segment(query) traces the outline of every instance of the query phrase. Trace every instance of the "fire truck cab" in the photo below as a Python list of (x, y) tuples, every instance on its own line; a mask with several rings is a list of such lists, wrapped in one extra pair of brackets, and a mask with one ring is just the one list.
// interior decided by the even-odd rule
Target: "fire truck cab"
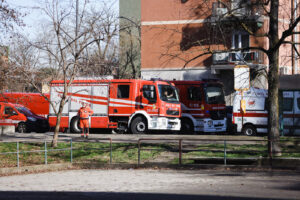
[(170, 81), (174, 83), (179, 92), (180, 100), (182, 106), (181, 127), (181, 132), (183, 133), (204, 132), (208, 133), (213, 132), (226, 132), (226, 110), (224, 94), (223, 89), (223, 85), (219, 82), (215, 80), (204, 80), (202, 81)]
[[(74, 80), (69, 88), (67, 96), (67, 101), (63, 108), (63, 113), (60, 125), (61, 128), (70, 128), (70, 132), (80, 132), (78, 125), (79, 118), (77, 114), (82, 102), (87, 102), (94, 113), (90, 118), (90, 128), (105, 128), (114, 129), (118, 131), (129, 131), (135, 134), (140, 134), (147, 133), (148, 130), (161, 130), (180, 131), (180, 125), (181, 105), (180, 107), (179, 97), (174, 85), (164, 81), (152, 81), (129, 79), (114, 79), (110, 80)], [(50, 98), (58, 110), (60, 100), (63, 93), (64, 81), (58, 80), (51, 83)], [(52, 107), (50, 107), (49, 116), (49, 122), (51, 127), (55, 126), (57, 118)]]

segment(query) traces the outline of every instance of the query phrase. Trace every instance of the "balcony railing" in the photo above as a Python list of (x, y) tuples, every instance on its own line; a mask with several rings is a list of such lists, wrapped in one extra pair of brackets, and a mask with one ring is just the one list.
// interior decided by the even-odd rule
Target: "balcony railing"
[(263, 55), (261, 52), (257, 51), (252, 51), (250, 52), (227, 52), (217, 53), (213, 54), (213, 63), (214, 65), (223, 64), (232, 64), (239, 63), (256, 64), (262, 64), (263, 62)]
[(213, 3), (212, 12), (212, 21), (220, 20), (222, 21), (231, 19), (233, 14), (236, 17), (241, 18), (247, 20), (252, 20), (262, 22), (263, 8), (253, 4), (252, 5), (250, 0), (247, 1), (243, 0), (244, 1), (239, 0), (235, 0), (235, 1), (225, 3), (215, 2)]

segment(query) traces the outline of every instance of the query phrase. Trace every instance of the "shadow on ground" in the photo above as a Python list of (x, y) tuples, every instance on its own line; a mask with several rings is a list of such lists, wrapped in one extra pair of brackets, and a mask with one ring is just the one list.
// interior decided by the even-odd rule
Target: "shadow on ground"
[(148, 200), (176, 200), (180, 199), (189, 200), (244, 200), (266, 200), (270, 198), (239, 197), (228, 196), (206, 195), (190, 195), (170, 194), (148, 193), (125, 193), (103, 192), (37, 192), (14, 191), (10, 192), (0, 192), (0, 200), (13, 200), (17, 199), (28, 200), (39, 200), (37, 199), (50, 200), (54, 199), (57, 200), (74, 200), (76, 199), (83, 200), (87, 199), (92, 200), (96, 199), (99, 200), (105, 199), (114, 200), (133, 200), (137, 199)]

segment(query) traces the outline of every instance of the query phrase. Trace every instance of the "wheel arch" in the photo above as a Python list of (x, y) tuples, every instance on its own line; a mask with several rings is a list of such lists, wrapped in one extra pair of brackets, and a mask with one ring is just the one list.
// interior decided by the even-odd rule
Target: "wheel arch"
[(186, 119), (191, 121), (192, 122), (194, 127), (195, 127), (197, 122), (195, 118), (190, 114), (183, 113), (181, 117), (180, 118), (181, 121)]
[(17, 132), (18, 132), (20, 133), (19, 129), (21, 125), (24, 125), (25, 127), (25, 132), (24, 133), (30, 132), (28, 131), (30, 130), (26, 123), (27, 122), (22, 120), (18, 122), (15, 126), (16, 133)]
[(133, 114), (129, 117), (128, 125), (128, 129), (129, 128), (133, 120), (134, 119), (139, 116), (140, 116), (146, 119), (147, 124), (149, 124), (150, 118), (150, 116), (144, 111), (140, 111), (138, 112), (137, 112)]
[(244, 124), (243, 125), (241, 131), (241, 133), (244, 133), (244, 129), (248, 126), (249, 127), (253, 127), (255, 132), (254, 135), (257, 134), (257, 126), (256, 128), (255, 124), (248, 122)]
[(257, 127), (255, 126), (256, 125), (250, 122), (246, 122), (248, 123), (243, 124), (242, 129), (243, 131), (244, 127), (249, 126), (253, 126), (257, 131)]
[(76, 115), (74, 116), (71, 118), (70, 117), (69, 126), (69, 131), (72, 133), (78, 133), (82, 132), (80, 130), (79, 132), (80, 128), (78, 125), (78, 130), (77, 130), (73, 129), (73, 122), (74, 120), (78, 120), (79, 123), (79, 117), (80, 116)]

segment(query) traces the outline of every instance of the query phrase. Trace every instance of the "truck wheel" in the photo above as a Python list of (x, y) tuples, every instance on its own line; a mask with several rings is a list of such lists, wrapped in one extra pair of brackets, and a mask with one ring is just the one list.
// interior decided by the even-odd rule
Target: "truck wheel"
[(252, 125), (245, 125), (242, 131), (244, 135), (251, 136), (252, 136), (256, 135), (257, 132), (255, 127)]
[(187, 119), (182, 119), (181, 122), (181, 126), (180, 133), (183, 134), (193, 134), (194, 132), (194, 126), (191, 120)]
[(148, 128), (147, 129), (147, 124), (145, 119), (142, 117), (136, 117), (132, 122), (130, 126), (130, 127), (132, 134), (144, 134), (146, 133)]
[(27, 127), (25, 123), (24, 122), (20, 122), (17, 127), (17, 132), (22, 133), (26, 133), (27, 131)]
[(71, 133), (81, 133), (81, 129), (79, 123), (79, 117), (77, 116), (75, 117), (73, 117), (70, 124), (70, 129)]

